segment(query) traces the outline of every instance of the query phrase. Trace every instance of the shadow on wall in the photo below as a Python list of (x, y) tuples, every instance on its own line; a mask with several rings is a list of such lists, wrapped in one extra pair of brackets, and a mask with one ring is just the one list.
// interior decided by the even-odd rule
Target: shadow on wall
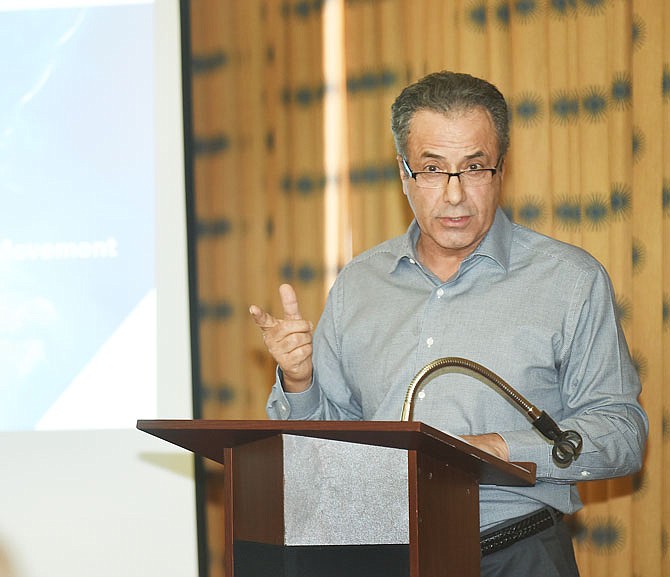
[(13, 562), (9, 554), (6, 546), (4, 542), (0, 538), (0, 577), (20, 577)]

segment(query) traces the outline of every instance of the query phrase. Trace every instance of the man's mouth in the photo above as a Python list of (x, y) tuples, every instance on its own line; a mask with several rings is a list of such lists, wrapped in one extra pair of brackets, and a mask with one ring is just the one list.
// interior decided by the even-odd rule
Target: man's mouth
[(470, 215), (465, 215), (461, 216), (443, 216), (438, 219), (447, 224), (458, 224), (466, 222), (470, 219)]

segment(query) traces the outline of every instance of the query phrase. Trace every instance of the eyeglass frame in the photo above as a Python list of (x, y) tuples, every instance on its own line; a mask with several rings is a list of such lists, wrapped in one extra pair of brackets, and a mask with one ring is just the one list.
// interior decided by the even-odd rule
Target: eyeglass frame
[(480, 172), (491, 172), (491, 180), (500, 169), (504, 155), (501, 154), (498, 158), (494, 167), (474, 169), (468, 169), (456, 172), (436, 171), (412, 171), (408, 164), (407, 160), (405, 156), (401, 156), (404, 168), (411, 178), (413, 178), (417, 186), (421, 188), (430, 188), (428, 187), (421, 187), (418, 183), (416, 176), (420, 174), (439, 174), (448, 176), (446, 186), (449, 184), (451, 177), (456, 177), (461, 185), (460, 175), (465, 173)]

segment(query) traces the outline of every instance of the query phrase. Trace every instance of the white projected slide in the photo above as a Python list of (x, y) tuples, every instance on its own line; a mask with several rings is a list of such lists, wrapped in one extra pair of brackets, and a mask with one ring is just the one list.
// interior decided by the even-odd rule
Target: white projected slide
[(48, 9), (43, 1), (41, 11), (25, 1), (17, 5), (31, 8), (3, 12), (0, 21), (0, 67), (4, 84), (0, 94), (0, 168), (3, 208), (0, 212), (0, 362), (0, 430), (116, 428), (133, 427), (137, 413), (150, 418), (156, 414), (156, 309), (154, 251), (155, 222), (153, 5), (149, 3), (105, 4)]
[(196, 577), (198, 573), (195, 482), (192, 454), (135, 429), (137, 419), (192, 417), (186, 216), (183, 154), (179, 0), (0, 0), (0, 364), (0, 576), (9, 577)]

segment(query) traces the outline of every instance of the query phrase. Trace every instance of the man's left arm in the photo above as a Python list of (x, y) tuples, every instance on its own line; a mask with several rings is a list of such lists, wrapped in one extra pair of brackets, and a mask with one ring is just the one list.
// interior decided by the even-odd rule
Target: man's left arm
[[(500, 432), (487, 442), (503, 456), (506, 448), (509, 461), (531, 461), (537, 463), (537, 477), (547, 481), (566, 482), (617, 477), (634, 473), (641, 468), (648, 429), (648, 419), (639, 402), (640, 382), (630, 357), (624, 334), (616, 319), (613, 291), (605, 269), (599, 268), (597, 272), (584, 282), (581, 291), (577, 292), (568, 320), (569, 328), (560, 361), (559, 376), (562, 410), (553, 415), (562, 430), (576, 430), (583, 438), (583, 448), (577, 460), (565, 468), (554, 463), (551, 455), (552, 445), (535, 430)], [(471, 442), (478, 445), (487, 438), (472, 438)]]

